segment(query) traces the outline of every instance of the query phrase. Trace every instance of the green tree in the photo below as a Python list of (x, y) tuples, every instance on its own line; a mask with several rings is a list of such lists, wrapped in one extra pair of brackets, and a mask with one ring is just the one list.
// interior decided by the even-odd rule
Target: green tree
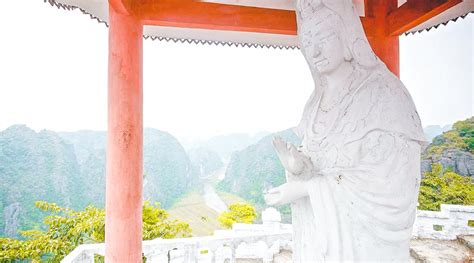
[(244, 223), (249, 224), (253, 223), (257, 216), (256, 210), (253, 206), (249, 204), (239, 203), (234, 203), (229, 206), (229, 211), (224, 211), (219, 215), (218, 220), (223, 227), (229, 229), (232, 227), (233, 223)]
[(463, 140), (467, 150), (474, 154), (474, 117), (469, 118), (463, 121), (459, 121), (454, 124), (453, 127), (456, 131), (458, 131), (459, 135)]
[(450, 149), (457, 149), (469, 152), (474, 154), (474, 116), (463, 121), (459, 121), (454, 124), (452, 130), (446, 132), (441, 135), (436, 137), (431, 144), (428, 149), (428, 154), (433, 155), (438, 155), (442, 154), (445, 150)]
[[(36, 230), (20, 231), (21, 236), (25, 239), (21, 240), (9, 238), (0, 238), (0, 262), (15, 262), (19, 260), (28, 260), (32, 262), (58, 262), (78, 246), (82, 244), (104, 242), (105, 238), (105, 210), (97, 208), (93, 206), (89, 206), (82, 211), (75, 211), (71, 209), (60, 207), (56, 204), (43, 201), (39, 201), (34, 204), (39, 209), (51, 214), (45, 218), (44, 223), (47, 227), (47, 231)], [(175, 220), (168, 220), (168, 214), (165, 210), (161, 209), (158, 203), (153, 206), (149, 202), (145, 202), (143, 206), (143, 239), (148, 240), (158, 238), (164, 238), (185, 237), (190, 236), (191, 230), (188, 224)]]
[(432, 165), (432, 171), (425, 173), (421, 183), (419, 198), (419, 204), (418, 208), (421, 210), (425, 210), (440, 211), (440, 204), (474, 205), (474, 184), (471, 183), (471, 178), (462, 176), (451, 171), (447, 170), (443, 173), (443, 168), (441, 164), (437, 163)]

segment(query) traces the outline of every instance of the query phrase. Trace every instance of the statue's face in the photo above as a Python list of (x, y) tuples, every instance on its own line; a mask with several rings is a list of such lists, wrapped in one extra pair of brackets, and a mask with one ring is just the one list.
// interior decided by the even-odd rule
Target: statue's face
[(318, 71), (322, 74), (328, 74), (336, 70), (344, 61), (344, 45), (340, 35), (337, 33), (338, 31), (331, 27), (330, 22), (322, 22), (314, 26), (307, 28), (307, 32), (303, 32), (302, 40), (304, 47), (304, 51), (306, 58), (313, 69)]

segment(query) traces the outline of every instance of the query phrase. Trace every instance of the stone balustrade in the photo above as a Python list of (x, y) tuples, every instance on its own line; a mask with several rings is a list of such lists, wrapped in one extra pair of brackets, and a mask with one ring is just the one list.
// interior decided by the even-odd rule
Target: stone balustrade
[(439, 239), (446, 240), (454, 240), (460, 235), (474, 235), (474, 228), (468, 225), (471, 220), (474, 224), (474, 206), (452, 205), (447, 205), (441, 204), (441, 211), (425, 211), (419, 210), (415, 222), (413, 232), (413, 236), (419, 238)]
[[(253, 234), (251, 235), (246, 233), (242, 234), (235, 233), (233, 237), (222, 237), (216, 236), (170, 239), (157, 239), (143, 242), (143, 254), (147, 258), (147, 262), (155, 263), (172, 262), (226, 262), (235, 262), (237, 258), (242, 259), (260, 259), (264, 262), (272, 262), (274, 255), (278, 254), (281, 249), (291, 250), (291, 246), (292, 232), (278, 232), (273, 234), (265, 233)], [(104, 255), (106, 245), (102, 244), (89, 244), (79, 246), (60, 262), (64, 263), (94, 263), (94, 255)]]
[[(214, 236), (170, 239), (157, 239), (143, 242), (143, 252), (148, 262), (223, 262), (228, 261), (233, 263), (237, 259), (259, 259), (265, 262), (272, 262), (274, 256), (282, 250), (291, 250), (292, 236), (292, 226), (288, 224), (282, 224), (280, 214), (274, 208), (269, 208), (262, 213), (262, 224), (234, 224), (231, 230), (215, 230)], [(469, 227), (468, 222), (474, 219), (474, 206), (446, 205), (441, 205), (441, 211), (437, 212), (431, 211), (418, 211), (413, 231), (414, 238), (424, 238), (450, 240), (456, 239), (458, 235), (474, 235), (474, 227)], [(94, 255), (104, 255), (105, 249), (104, 244), (89, 244), (79, 246), (60, 262), (67, 263), (94, 263)]]

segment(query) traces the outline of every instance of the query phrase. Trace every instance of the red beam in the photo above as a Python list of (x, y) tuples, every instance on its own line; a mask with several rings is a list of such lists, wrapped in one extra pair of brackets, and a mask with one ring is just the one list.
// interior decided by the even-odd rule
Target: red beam
[(462, 2), (462, 0), (408, 0), (408, 2), (403, 5), (389, 14), (387, 19), (388, 31), (387, 33), (390, 35), (400, 35), (430, 19), (456, 5)]
[[(296, 15), (294, 11), (251, 7), (192, 1), (180, 0), (146, 0), (132, 6), (133, 12), (145, 25), (169, 26), (173, 27), (236, 31), (279, 34), (288, 35), (297, 35)], [(362, 21), (368, 35), (372, 34), (374, 27), (369, 18), (362, 18)], [(370, 24), (372, 26), (365, 26), (366, 24)]]
[(228, 5), (200, 2), (188, 1), (164, 0), (156, 1), (148, 0), (142, 2), (134, 7), (134, 13), (142, 20), (143, 24), (151, 25), (194, 28), (222, 30), (267, 33), (291, 35), (296, 35), (296, 17), (294, 12), (285, 10), (266, 9), (260, 8)]

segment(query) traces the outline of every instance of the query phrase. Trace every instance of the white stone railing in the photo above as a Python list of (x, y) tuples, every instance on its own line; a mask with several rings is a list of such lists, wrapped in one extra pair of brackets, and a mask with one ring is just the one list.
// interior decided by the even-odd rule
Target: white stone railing
[(474, 221), (474, 206), (452, 205), (447, 205), (441, 204), (441, 211), (437, 212), (433, 211), (425, 211), (419, 210), (416, 219), (413, 230), (413, 236), (419, 238), (441, 239), (448, 240), (454, 240), (460, 235), (474, 235), (474, 227), (468, 226), (469, 221)]
[[(175, 262), (224, 262), (227, 260), (230, 262), (235, 262), (237, 258), (242, 259), (260, 259), (264, 262), (272, 262), (274, 255), (278, 254), (281, 249), (291, 250), (291, 241), (292, 235), (289, 231), (271, 234), (239, 234), (235, 233), (232, 237), (220, 237), (214, 236), (187, 238), (167, 239), (157, 239), (143, 242), (143, 253), (148, 262), (154, 263)], [(80, 245), (61, 261), (63, 263), (94, 263), (94, 255), (104, 255), (106, 245), (102, 244), (94, 244)]]
[[(216, 230), (213, 236), (171, 239), (157, 239), (143, 242), (143, 253), (149, 263), (158, 262), (223, 262), (228, 261), (233, 262), (237, 259), (259, 259), (265, 262), (272, 262), (274, 255), (278, 254), (282, 249), (291, 251), (292, 235), (292, 226), (287, 224), (280, 224), (281, 218), (276, 209), (270, 208), (262, 213), (263, 224), (234, 224), (232, 230)], [(425, 238), (451, 240), (456, 239), (458, 235), (474, 235), (474, 227), (469, 227), (468, 222), (474, 219), (474, 206), (446, 205), (441, 205), (441, 212), (427, 211), (418, 211), (413, 231), (413, 238)], [(94, 255), (104, 255), (105, 249), (104, 244), (89, 244), (79, 246), (60, 262), (67, 263), (94, 263)]]

